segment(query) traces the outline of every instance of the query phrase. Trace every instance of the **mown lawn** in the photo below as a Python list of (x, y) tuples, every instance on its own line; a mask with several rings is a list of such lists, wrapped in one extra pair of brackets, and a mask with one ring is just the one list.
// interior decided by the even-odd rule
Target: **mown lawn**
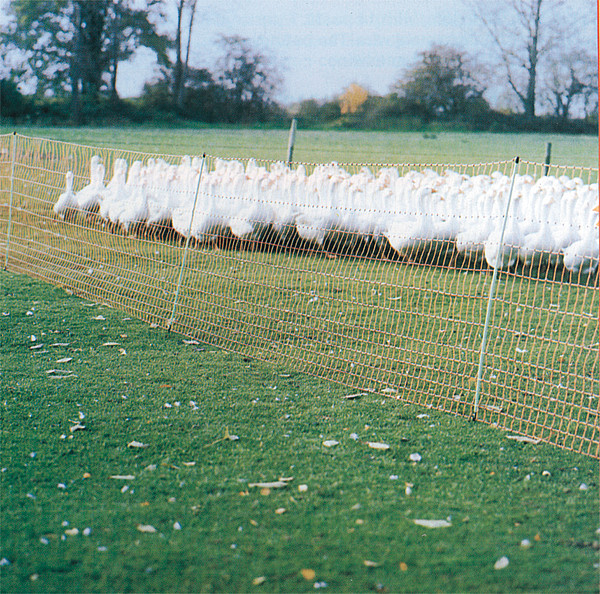
[[(61, 592), (249, 591), (253, 592), (350, 591), (413, 592), (454, 591), (598, 591), (598, 461), (549, 446), (516, 441), (498, 429), (371, 394), (349, 399), (350, 389), (302, 375), (289, 365), (275, 366), (182, 339), (179, 335), (142, 323), (115, 309), (83, 300), (26, 276), (0, 271), (1, 508), (0, 591)], [(426, 528), (414, 520), (445, 520), (442, 527)], [(250, 486), (277, 480), (286, 486)], [(374, 449), (369, 443), (387, 444), (389, 449)]]
[[(525, 160), (544, 163), (547, 142), (552, 142), (552, 164), (560, 166), (598, 167), (598, 136), (570, 135), (441, 132), (436, 134), (417, 132), (321, 131), (298, 129), (293, 157), (297, 162), (382, 163), (479, 163), (512, 160), (516, 155)], [(196, 128), (170, 129), (146, 127), (116, 128), (90, 128), (12, 127), (0, 126), (0, 134), (14, 131), (29, 136), (54, 139), (97, 147), (118, 148), (149, 153), (176, 155), (200, 155), (204, 152), (221, 158), (249, 158), (283, 160), (287, 157), (288, 131), (239, 128)], [(562, 171), (551, 169), (550, 174), (560, 175)]]

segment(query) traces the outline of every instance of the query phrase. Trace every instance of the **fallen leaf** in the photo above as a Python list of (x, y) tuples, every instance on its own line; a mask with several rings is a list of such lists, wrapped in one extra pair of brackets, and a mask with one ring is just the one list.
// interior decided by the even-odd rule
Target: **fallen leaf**
[(127, 355), (127, 353), (125, 349), (123, 348), (119, 348), (119, 353), (122, 355)]
[(315, 578), (316, 574), (314, 570), (312, 569), (301, 569), (301, 574), (305, 580), (310, 581), (311, 581)]
[(276, 508), (275, 513), (280, 515), (286, 513), (286, 508), (281, 507), (277, 509)]
[(148, 447), (148, 445), (134, 440), (127, 444), (127, 447), (132, 448), (144, 448)]
[(531, 437), (516, 435), (510, 435), (505, 437), (508, 439), (513, 440), (518, 442), (522, 442), (529, 443), (536, 445), (540, 443), (541, 441), (542, 440), (531, 438)]
[(261, 495), (266, 496), (270, 495), (271, 491), (269, 488), (262, 488), (260, 492)]
[(441, 520), (416, 519), (412, 521), (417, 525), (424, 527), (433, 529), (438, 528), (443, 528), (450, 527), (452, 524), (446, 520), (441, 519)]
[(363, 563), (366, 567), (372, 568), (379, 567), (380, 565), (380, 564), (370, 560), (364, 560)]
[(259, 523), (252, 519), (249, 520), (249, 521), (252, 526), (257, 527), (258, 527)]
[(76, 424), (70, 427), (70, 432), (73, 433), (77, 431), (84, 430), (87, 428), (79, 423)]
[(408, 569), (408, 567), (406, 563), (404, 562), (400, 562), (399, 567), (401, 571), (407, 571)]
[(499, 570), (506, 568), (509, 564), (509, 560), (507, 556), (503, 556), (496, 561), (494, 565), (494, 569)]
[(308, 489), (308, 485), (304, 484), (302, 484), (298, 486), (298, 491), (301, 492), (306, 492)]
[(333, 447), (339, 444), (339, 442), (335, 440), (327, 440), (323, 442), (323, 445), (326, 447)]
[(259, 585), (263, 584), (266, 580), (266, 578), (265, 576), (261, 576), (253, 579), (252, 584), (255, 585)]
[(69, 536), (75, 536), (79, 534), (79, 529), (77, 528), (73, 528), (65, 530), (65, 534)]
[(420, 462), (422, 459), (421, 455), (418, 453), (412, 453), (411, 455), (410, 453), (409, 459), (414, 462)]
[(287, 487), (288, 483), (284, 481), (275, 481), (273, 482), (265, 482), (249, 483), (248, 486), (250, 487), (254, 487), (271, 489), (282, 488)]
[(151, 525), (146, 525), (138, 524), (136, 529), (140, 532), (145, 533), (155, 533), (157, 532), (156, 528)]
[(387, 450), (391, 448), (388, 444), (376, 442), (367, 442), (367, 445), (371, 448), (379, 450)]

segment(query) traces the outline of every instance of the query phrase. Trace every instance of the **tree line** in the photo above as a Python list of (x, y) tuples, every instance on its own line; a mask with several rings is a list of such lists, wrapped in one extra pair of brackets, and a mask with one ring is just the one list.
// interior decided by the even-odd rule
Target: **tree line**
[[(497, 0), (478, 0), (472, 5), (495, 53), (495, 63), (481, 63), (464, 50), (437, 44), (419, 53), (417, 59), (390, 88), (388, 95), (374, 94), (355, 82), (329, 100), (309, 99), (288, 108), (275, 101), (283, 79), (272, 58), (254, 48), (247, 38), (223, 35), (219, 40), (220, 58), (212, 69), (195, 67), (190, 60), (200, 4), (198, 0), (28, 0), (10, 0), (9, 7), (11, 17), (3, 27), (0, 48), (0, 107), (2, 118), (49, 123), (191, 122), (234, 124), (287, 125), (294, 116), (302, 126), (377, 129), (431, 129), (449, 127), (478, 130), (545, 130), (594, 133), (597, 129), (598, 93), (596, 58), (578, 43), (573, 33), (574, 23), (560, 22), (556, 15), (565, 15), (565, 0), (506, 0), (502, 13), (495, 12)], [(119, 66), (143, 46), (156, 55), (157, 76), (144, 87), (140, 98), (122, 100), (118, 94)], [(490, 80), (501, 80), (512, 105), (502, 110), (492, 107), (487, 97)]]

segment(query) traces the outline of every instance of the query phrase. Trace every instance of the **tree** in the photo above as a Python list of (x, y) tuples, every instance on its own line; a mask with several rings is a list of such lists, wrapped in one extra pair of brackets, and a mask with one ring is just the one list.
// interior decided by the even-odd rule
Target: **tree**
[[(175, 105), (179, 110), (183, 110), (185, 89), (188, 76), (190, 55), (193, 30), (196, 12), (197, 0), (176, 0), (177, 23), (174, 42), (175, 56), (175, 62), (173, 66), (172, 82)], [(187, 41), (184, 41), (184, 33), (186, 14), (187, 12)]]
[(369, 97), (369, 92), (358, 84), (353, 83), (347, 87), (339, 98), (341, 115), (349, 113), (352, 114), (356, 112), (359, 108)]
[(421, 60), (406, 71), (402, 79), (392, 86), (392, 90), (405, 99), (406, 103), (413, 106), (412, 111), (416, 113), (422, 113), (425, 119), (440, 117), (455, 117), (467, 113), (470, 105), (476, 102), (480, 103), (485, 89), (478, 79), (480, 68), (466, 53), (448, 46), (434, 45), (431, 49), (420, 53)]
[(112, 102), (118, 100), (117, 85), (118, 63), (128, 60), (141, 45), (147, 47), (155, 51), (159, 63), (164, 65), (167, 61), (166, 51), (167, 47), (167, 39), (158, 33), (148, 19), (148, 12), (158, 0), (147, 0), (145, 9), (136, 8), (136, 3), (132, 0), (110, 0), (107, 12), (107, 18), (105, 50), (108, 54), (109, 69), (109, 91)]
[(224, 50), (224, 56), (218, 61), (218, 80), (225, 91), (229, 105), (229, 121), (248, 121), (252, 119), (264, 120), (273, 102), (274, 95), (281, 82), (281, 78), (278, 71), (271, 63), (268, 57), (252, 48), (249, 43), (248, 39), (238, 36), (221, 36), (220, 43)]
[(545, 89), (546, 100), (551, 107), (555, 116), (564, 119), (571, 117), (573, 110), (579, 108), (580, 115), (589, 115), (597, 103), (598, 89), (597, 61), (584, 50), (574, 50), (559, 54), (550, 62)]
[[(141, 42), (160, 53), (164, 44), (148, 22), (145, 10), (135, 8), (132, 0), (13, 0), (10, 6), (15, 16), (14, 24), (9, 26), (9, 38), (12, 46), (24, 53), (28, 66), (20, 77), (22, 82), (26, 77), (35, 80), (37, 94), (59, 96), (71, 93), (73, 118), (78, 122), (81, 118), (81, 96), (88, 101), (97, 101), (100, 92), (109, 89), (115, 100), (118, 61), (128, 58)], [(154, 0), (148, 0), (147, 5), (152, 4)]]
[(533, 118), (540, 104), (540, 72), (547, 69), (549, 61), (554, 53), (567, 51), (576, 46), (580, 38), (580, 32), (587, 27), (586, 21), (590, 21), (589, 15), (576, 15), (573, 11), (569, 11), (569, 3), (564, 0), (506, 0), (500, 3), (495, 0), (470, 0), (474, 12), (487, 31), (497, 58), (509, 87), (513, 93), (527, 118)]

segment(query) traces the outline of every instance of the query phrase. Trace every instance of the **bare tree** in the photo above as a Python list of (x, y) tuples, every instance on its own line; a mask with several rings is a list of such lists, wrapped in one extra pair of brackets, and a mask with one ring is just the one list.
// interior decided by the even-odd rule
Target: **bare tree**
[(579, 115), (589, 115), (597, 102), (598, 86), (597, 60), (584, 50), (573, 50), (562, 53), (557, 53), (550, 63), (544, 87), (546, 101), (551, 107), (555, 116), (566, 119), (573, 115), (574, 110), (577, 110)]
[(559, 44), (569, 32), (568, 19), (565, 10), (566, 5), (565, 0), (506, 0), (502, 3), (495, 0), (474, 0), (471, 4), (476, 15), (489, 34), (505, 75), (507, 83), (518, 99), (527, 117), (535, 117), (539, 97), (538, 92), (539, 72), (544, 60)]
[[(176, 105), (178, 109), (182, 109), (184, 104), (185, 87), (188, 74), (192, 35), (196, 11), (197, 0), (177, 0), (176, 6), (177, 10), (177, 26), (175, 40), (175, 63), (173, 71), (173, 92)], [(184, 23), (187, 12), (187, 40), (185, 50), (183, 37)]]

